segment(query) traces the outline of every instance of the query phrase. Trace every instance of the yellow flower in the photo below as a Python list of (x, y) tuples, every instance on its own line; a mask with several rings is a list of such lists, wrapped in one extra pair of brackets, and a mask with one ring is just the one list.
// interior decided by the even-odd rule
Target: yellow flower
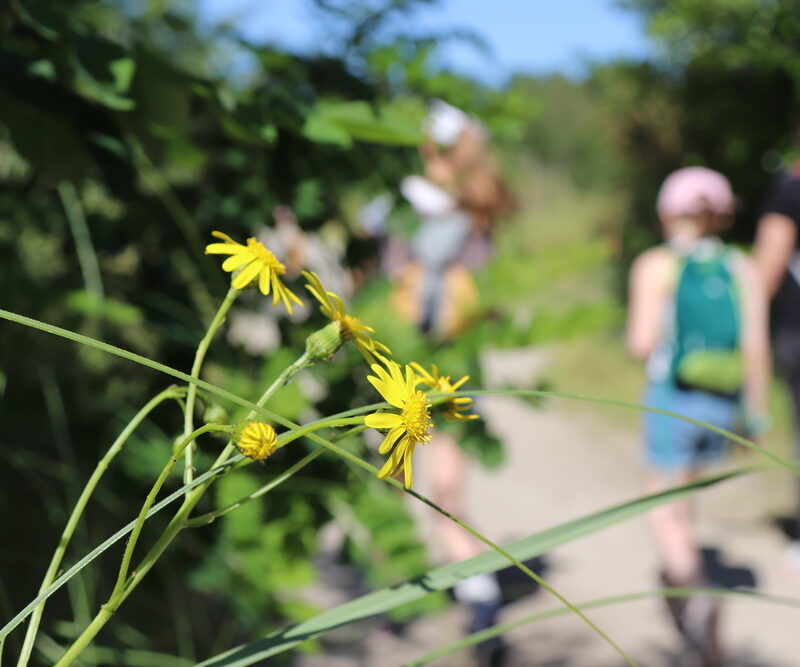
[(247, 457), (257, 461), (261, 461), (269, 456), (275, 451), (277, 439), (274, 428), (269, 424), (261, 422), (249, 422), (241, 431), (238, 438), (238, 447), (242, 454)]
[[(423, 367), (416, 362), (412, 362), (411, 365), (418, 377), (418, 382), (428, 386), (432, 392), (446, 394), (453, 393), (469, 380), (469, 376), (464, 376), (456, 382), (452, 384), (450, 376), (440, 375), (437, 365), (431, 365), (431, 372), (426, 371)], [(443, 416), (449, 421), (465, 421), (480, 418), (475, 414), (460, 414), (471, 409), (475, 401), (469, 397), (460, 396), (446, 399), (447, 408)]]
[(310, 282), (305, 286), (320, 304), (320, 311), (333, 322), (338, 323), (343, 340), (351, 340), (368, 363), (373, 364), (377, 361), (386, 362), (388, 361), (384, 355), (391, 354), (390, 349), (381, 343), (373, 339), (369, 334), (374, 333), (374, 329), (364, 324), (357, 318), (348, 314), (345, 306), (340, 297), (332, 292), (326, 291), (317, 275), (313, 272), (303, 270), (302, 275)]
[(378, 412), (365, 416), (365, 425), (378, 429), (389, 429), (379, 449), (379, 453), (385, 454), (391, 451), (389, 458), (377, 474), (381, 479), (398, 474), (402, 468), (406, 488), (412, 487), (412, 455), (417, 444), (426, 445), (432, 437), (428, 430), (433, 426), (430, 416), (430, 402), (424, 392), (416, 390), (417, 379), (411, 367), (406, 364), (404, 376), (399, 364), (387, 360), (386, 369), (375, 363), (371, 367), (377, 377), (368, 376), (368, 380), (391, 406), (397, 408), (399, 412)]
[(225, 234), (214, 230), (212, 236), (222, 239), (225, 243), (210, 243), (205, 250), (206, 254), (231, 254), (222, 264), (223, 271), (231, 272), (241, 270), (233, 277), (232, 286), (239, 291), (257, 279), (260, 291), (265, 295), (273, 294), (273, 306), (277, 306), (278, 302), (282, 300), (288, 313), (292, 313), (292, 301), (299, 305), (303, 303), (282, 282), (279, 277), (287, 272), (285, 267), (276, 256), (255, 238), (248, 238), (246, 246), (238, 243)]

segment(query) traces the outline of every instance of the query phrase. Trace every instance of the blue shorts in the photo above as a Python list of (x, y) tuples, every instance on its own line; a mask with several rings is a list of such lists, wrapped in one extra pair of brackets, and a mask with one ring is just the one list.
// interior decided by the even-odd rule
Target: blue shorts
[[(723, 436), (694, 424), (663, 415), (652, 413), (644, 413), (645, 444), (645, 463), (650, 467), (669, 470), (694, 467), (719, 460), (726, 453), (727, 439)], [(644, 402), (647, 406), (672, 412), (728, 430), (735, 429), (738, 417), (738, 399), (715, 395), (704, 391), (682, 389), (669, 382), (651, 383), (647, 389)]]

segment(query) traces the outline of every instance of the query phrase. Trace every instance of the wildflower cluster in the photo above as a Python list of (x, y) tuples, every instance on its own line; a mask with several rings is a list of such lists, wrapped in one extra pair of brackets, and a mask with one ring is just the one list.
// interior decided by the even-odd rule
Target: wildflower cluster
[[(373, 338), (374, 330), (348, 312), (344, 303), (338, 295), (325, 289), (316, 273), (303, 270), (302, 275), (307, 280), (306, 289), (319, 304), (320, 312), (331, 321), (328, 326), (309, 336), (306, 347), (309, 360), (314, 361), (331, 358), (341, 345), (350, 341), (369, 364), (373, 374), (366, 378), (390, 406), (364, 417), (364, 422), (368, 427), (387, 431), (378, 452), (389, 456), (377, 475), (382, 479), (402, 474), (405, 487), (410, 488), (413, 482), (412, 458), (416, 447), (431, 442), (433, 424), (431, 413), (434, 405), (444, 404), (444, 418), (451, 421), (465, 421), (478, 418), (476, 414), (467, 414), (474, 402), (470, 397), (452, 396), (469, 378), (465, 376), (454, 382), (450, 376), (441, 375), (437, 366), (432, 366), (430, 372), (415, 362), (402, 366), (389, 358), (392, 350)], [(302, 305), (300, 299), (285, 286), (280, 278), (287, 270), (271, 251), (254, 238), (249, 238), (246, 245), (240, 244), (221, 232), (212, 233), (225, 242), (208, 244), (205, 253), (231, 255), (222, 264), (223, 270), (233, 273), (232, 288), (240, 290), (256, 282), (263, 295), (273, 294), (273, 305), (283, 302), (288, 312), (292, 313), (292, 303)], [(246, 457), (261, 461), (274, 452), (276, 447), (276, 434), (271, 425), (260, 422), (249, 422), (239, 431), (238, 448)]]

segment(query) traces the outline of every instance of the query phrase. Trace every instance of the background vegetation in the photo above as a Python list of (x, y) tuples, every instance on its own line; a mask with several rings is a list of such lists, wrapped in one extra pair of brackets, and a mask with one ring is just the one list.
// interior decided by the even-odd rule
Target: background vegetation
[[(226, 283), (214, 260), (201, 254), (213, 228), (241, 238), (262, 225), (271, 225), (274, 206), (290, 205), (303, 229), (344, 241), (348, 264), (364, 269), (376, 249), (356, 225), (355, 211), (377, 193), (396, 192), (399, 178), (418, 169), (419, 122), (428, 99), (439, 96), (477, 115), (486, 124), (519, 202), (518, 211), (498, 233), (496, 258), (478, 277), (485, 317), (445, 353), (452, 373), (473, 372), (485, 340), (509, 347), (569, 340), (593, 362), (579, 365), (569, 355), (554, 365), (554, 381), (564, 388), (591, 390), (591, 370), (625, 365), (616, 337), (624, 316), (620, 290), (627, 260), (655, 239), (654, 197), (663, 176), (680, 165), (705, 164), (729, 175), (743, 205), (731, 238), (749, 242), (759, 202), (773, 173), (794, 150), (790, 138), (800, 80), (800, 3), (718, 0), (671, 2), (634, 0), (625, 4), (644, 17), (659, 54), (650, 61), (598, 64), (584, 81), (519, 74), (492, 88), (434, 65), (437, 46), (443, 39), (474, 39), (455, 32), (406, 35), (396, 19), (424, 1), (316, 2), (323, 17), (341, 30), (340, 49), (321, 55), (301, 55), (240, 41), (230, 28), (201, 29), (189, 3), (12, 1), (0, 9), (0, 307), (94, 336), (185, 370)], [(346, 466), (323, 456), (274, 495), (180, 541), (102, 640), (110, 647), (199, 658), (314, 612), (302, 590), (313, 582), (318, 528), (332, 521), (363, 528), (342, 546), (342, 558), (365, 568), (368, 585), (387, 585), (426, 570), (427, 557), (398, 496), (377, 482), (353, 484)], [(0, 612), (8, 617), (32, 597), (68, 508), (102, 450), (163, 379), (131, 364), (3, 324), (0, 331), (0, 478), (0, 534), (16, 537), (0, 546)], [(74, 558), (132, 517), (145, 482), (156, 473), (180, 415), (158, 413), (109, 477), (74, 546)], [(265, 359), (239, 348), (216, 350), (208, 374), (250, 396), (287, 363), (317, 319), (300, 326), (278, 322), (286, 349)], [(101, 565), (49, 605), (43, 628), (56, 643), (70, 639), (103, 597), (110, 575)], [(321, 372), (330, 389), (324, 396), (296, 383), (277, 395), (282, 414), (293, 419), (316, 409), (346, 408), (357, 379), (333, 366)], [(400, 324), (382, 330), (391, 346), (422, 356), (431, 345)], [(490, 466), (502, 460), (499, 444), (479, 430), (463, 439)], [(375, 313), (389, 287), (377, 280), (358, 297), (358, 312)], [(246, 494), (254, 476), (240, 475), (219, 486), (216, 503)], [(636, 385), (623, 374), (614, 394), (623, 398)], [(436, 607), (442, 599), (429, 600), (399, 617)], [(297, 450), (275, 462), (286, 468), (304, 453)], [(5, 651), (17, 652), (13, 635)]]

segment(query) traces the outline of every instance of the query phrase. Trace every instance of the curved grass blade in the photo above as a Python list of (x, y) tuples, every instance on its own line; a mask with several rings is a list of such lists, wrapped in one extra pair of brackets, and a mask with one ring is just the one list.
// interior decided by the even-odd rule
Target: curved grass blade
[[(511, 389), (499, 390), (459, 390), (446, 396), (472, 396), (489, 395), (524, 396), (542, 398), (556, 398), (581, 401), (622, 408), (633, 409), (678, 419), (724, 436), (730, 440), (760, 453), (800, 477), (800, 467), (794, 463), (790, 462), (736, 433), (692, 418), (668, 411), (639, 404), (618, 400), (577, 394), (539, 390)], [(441, 396), (431, 394), (432, 399)]]
[(287, 428), (297, 428), (296, 424), (265, 408), (259, 406), (233, 393), (199, 379), (193, 378), (188, 374), (155, 361), (143, 356), (84, 335), (31, 318), (8, 311), (0, 309), (0, 318), (20, 324), (97, 349), (153, 369), (198, 387), (212, 394), (255, 412)]
[[(754, 591), (735, 589), (696, 588), (665, 588), (598, 599), (577, 605), (582, 611), (657, 597), (683, 597), (698, 596), (722, 598), (746, 598), (761, 602), (800, 608), (800, 599), (761, 593)], [(435, 660), (472, 646), (524, 625), (564, 615), (570, 612), (564, 608), (556, 608), (519, 619), (496, 625), (465, 637), (457, 641), (428, 653), (413, 661), (406, 663), (403, 667), (419, 667)]]
[[(74, 332), (8, 311), (0, 309), (0, 317), (78, 342), (136, 362), (198, 386), (218, 396), (228, 399), (257, 413), (265, 415), (273, 421), (291, 429), (297, 429), (299, 426), (262, 407), (256, 405), (232, 393), (142, 356)], [(410, 494), (457, 523), (491, 548), (500, 556), (506, 558), (513, 564), (556, 596), (619, 652), (629, 663), (634, 664), (619, 647), (587, 618), (575, 608), (562, 596), (537, 575), (524, 566), (519, 560), (482, 535), (419, 494), (409, 490)], [(353, 454), (311, 432), (307, 437), (356, 465), (375, 473), (377, 469)], [(789, 464), (777, 459), (787, 467), (794, 468)], [(632, 404), (626, 404), (630, 407), (645, 407)], [(388, 480), (400, 488), (400, 485), (393, 480)], [(687, 420), (679, 415), (673, 416)], [(713, 430), (710, 425), (705, 425)], [(567, 395), (563, 397), (575, 397)]]
[[(244, 667), (291, 649), (304, 641), (318, 637), (346, 624), (385, 612), (398, 606), (417, 600), (432, 592), (447, 590), (463, 579), (478, 574), (496, 571), (508, 565), (506, 559), (493, 550), (464, 561), (439, 567), (417, 578), (363, 596), (261, 639), (235, 648), (200, 663), (201, 667)], [(626, 502), (540, 532), (512, 543), (505, 548), (518, 560), (527, 560), (568, 542), (645, 512), (658, 506), (678, 500), (715, 484), (747, 474), (776, 468), (761, 465), (747, 467), (707, 477), (688, 484)]]
[[(131, 532), (136, 524), (136, 520), (133, 520), (83, 557), (67, 570), (49, 586), (43, 590), (24, 608), (5, 625), (0, 630), (0, 642), (3, 642), (8, 634), (31, 614), (37, 605), (48, 598), (101, 554)], [(233, 458), (221, 465), (199, 476), (190, 484), (183, 486), (153, 506), (145, 516), (149, 518), (175, 501), (182, 498), (186, 491), (198, 486), (239, 461), (241, 457)]]
[[(135, 362), (199, 387), (210, 393), (253, 411), (287, 428), (297, 428), (296, 424), (272, 412), (223, 389), (143, 356), (83, 335), (9, 311), (0, 309), (1, 318), (80, 343)], [(445, 395), (430, 394), (431, 399), (442, 398), (446, 396), (472, 396), (487, 395), (526, 396), (542, 398), (557, 398), (583, 401), (659, 414), (690, 423), (720, 434), (737, 443), (759, 452), (800, 477), (800, 467), (763, 448), (735, 433), (676, 413), (630, 402), (569, 393), (535, 390), (511, 389), (497, 390), (462, 390)], [(350, 410), (335, 416), (347, 416), (361, 414), (374, 408), (376, 404), (371, 406)]]

